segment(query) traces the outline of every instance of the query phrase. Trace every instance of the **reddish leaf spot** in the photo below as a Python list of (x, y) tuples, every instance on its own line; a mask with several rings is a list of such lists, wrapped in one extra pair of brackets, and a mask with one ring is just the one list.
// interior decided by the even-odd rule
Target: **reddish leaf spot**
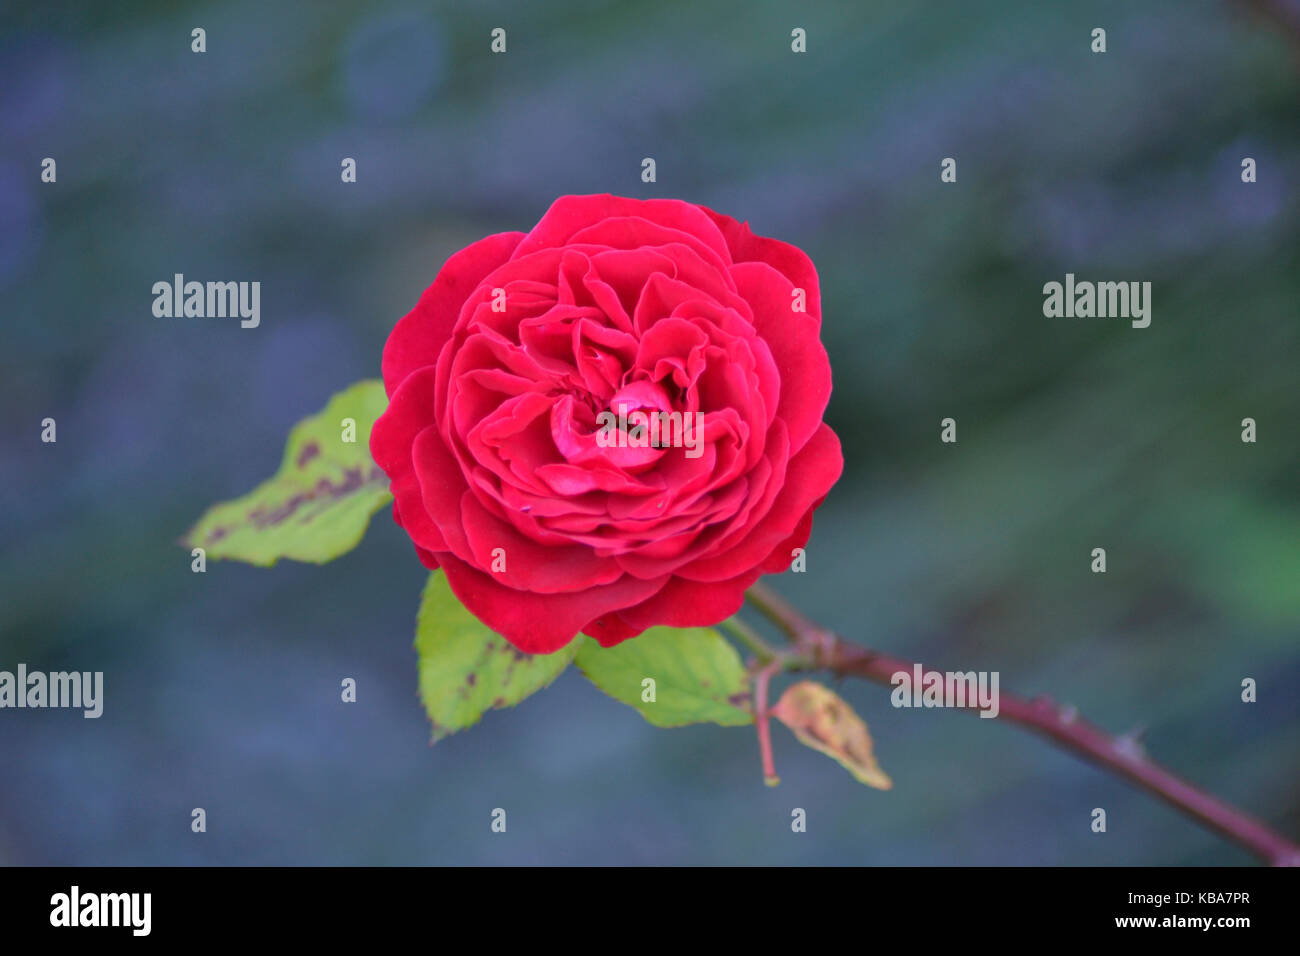
[[(337, 499), (356, 492), (362, 488), (366, 480), (359, 468), (346, 469), (342, 482), (333, 483), (327, 478), (321, 478), (310, 491), (297, 493), (282, 504), (272, 509), (257, 508), (248, 514), (249, 521), (258, 528), (283, 523), (304, 505), (313, 502), (324, 499)], [(370, 478), (374, 479), (376, 470), (371, 470)]]
[(312, 441), (305, 444), (300, 451), (296, 460), (296, 464), (299, 469), (304, 468), (310, 461), (319, 456), (320, 452), (320, 447), (316, 442)]

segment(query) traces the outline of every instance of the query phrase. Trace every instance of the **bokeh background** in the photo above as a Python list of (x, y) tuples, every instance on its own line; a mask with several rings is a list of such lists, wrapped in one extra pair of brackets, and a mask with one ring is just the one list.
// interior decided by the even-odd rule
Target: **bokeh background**
[[(106, 713), (95, 722), (74, 711), (0, 712), (0, 862), (11, 864), (1244, 864), (1251, 858), (1135, 789), (1008, 725), (940, 710), (893, 710), (883, 687), (840, 685), (870, 724), (895, 790), (877, 793), (776, 729), (779, 788), (763, 787), (753, 732), (708, 726), (659, 731), (569, 670), (553, 688), (433, 748), (415, 690), (414, 613), (425, 572), (385, 510), (361, 547), (329, 566), (212, 564), (197, 576), (177, 539), (210, 503), (243, 493), (276, 469), (287, 430), (347, 383), (377, 374), (383, 340), (451, 252), (489, 232), (530, 227), (558, 194), (606, 191), (700, 201), (807, 249), (820, 269), (835, 390), (827, 416), (845, 445), (847, 472), (817, 518), (807, 572), (774, 581), (799, 606), (849, 637), (947, 669), (999, 670), (1004, 690), (1051, 694), (1117, 733), (1140, 724), (1157, 759), (1294, 836), (1300, 833), (1300, 456), (1297, 452), (1300, 271), (1300, 42), (1251, 2), (967, 0), (918, 4), (621, 0), (505, 4), (244, 2), (4, 4), (0, 31), (0, 668), (104, 670)], [(262, 324), (153, 318), (151, 285), (174, 275), (262, 282)], [(1043, 318), (1041, 286), (1064, 276), (1153, 282), (1153, 323)], [(489, 54), (489, 30), (507, 28), (508, 54)], [(508, 835), (489, 833), (491, 808), (508, 809)], [(944, 416), (958, 419), (958, 445), (938, 441)], [(1108, 574), (1089, 573), (1090, 550), (1107, 548)], [(340, 183), (341, 157), (358, 159), (358, 183)], [(358, 703), (339, 702), (343, 676), (359, 680)], [(944, 156), (958, 158), (958, 184), (938, 180)], [(1242, 678), (1259, 680), (1259, 703), (1240, 703)], [(808, 30), (808, 54), (790, 53), (792, 27)], [(1258, 183), (1240, 182), (1241, 157), (1258, 160)], [(44, 156), (57, 158), (58, 184), (39, 182)], [(58, 420), (57, 445), (38, 440), (43, 417)], [(1108, 53), (1089, 52), (1094, 26), (1108, 29)], [(190, 832), (190, 808), (207, 810), (208, 833)], [(794, 806), (808, 810), (808, 833), (790, 833)], [(1245, 416), (1258, 420), (1258, 444), (1239, 441)], [(1108, 809), (1108, 834), (1088, 829), (1096, 806)], [(206, 28), (208, 53), (189, 52), (194, 26)], [(658, 183), (639, 181), (644, 156), (657, 159)]]

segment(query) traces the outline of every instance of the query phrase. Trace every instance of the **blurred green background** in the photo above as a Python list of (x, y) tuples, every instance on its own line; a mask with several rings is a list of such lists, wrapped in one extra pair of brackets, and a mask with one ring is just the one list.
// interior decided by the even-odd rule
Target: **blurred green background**
[[(1300, 455), (1297, 450), (1300, 271), (1300, 44), (1242, 2), (785, 2), (299, 3), (0, 4), (0, 668), (104, 670), (106, 713), (0, 712), (0, 862), (14, 864), (344, 864), (431, 863), (1244, 864), (1251, 858), (1143, 794), (1003, 722), (889, 707), (887, 688), (839, 685), (869, 723), (895, 790), (877, 793), (776, 729), (777, 789), (763, 787), (753, 732), (711, 726), (658, 731), (569, 671), (549, 690), (432, 749), (415, 691), (414, 612), (425, 574), (403, 533), (381, 512), (363, 546), (328, 567), (214, 565), (198, 576), (176, 541), (208, 504), (242, 493), (275, 470), (288, 428), (349, 382), (377, 375), (384, 338), (453, 251), (489, 232), (529, 228), (557, 195), (605, 191), (699, 201), (806, 249), (820, 269), (835, 390), (827, 416), (845, 445), (846, 474), (817, 517), (807, 571), (774, 582), (805, 611), (849, 637), (945, 669), (999, 670), (1003, 691), (1050, 694), (1117, 733), (1141, 724), (1158, 760), (1295, 837), (1300, 833)], [(262, 327), (153, 318), (151, 287), (173, 276), (262, 282)], [(1064, 276), (1153, 282), (1153, 323), (1043, 318), (1041, 285)], [(508, 809), (508, 835), (489, 833), (492, 808)], [(1107, 548), (1108, 574), (1089, 573), (1091, 548)], [(508, 54), (489, 54), (489, 31), (507, 29)], [(939, 421), (957, 418), (958, 444), (940, 444)], [(343, 676), (358, 679), (358, 703), (339, 703)], [(940, 159), (958, 159), (958, 183), (939, 182)], [(808, 833), (790, 833), (790, 808), (808, 810)], [(1109, 833), (1089, 831), (1091, 808), (1107, 808)], [(1240, 703), (1242, 678), (1259, 681), (1259, 703)], [(358, 183), (339, 182), (343, 156), (357, 158)], [(1258, 160), (1258, 183), (1240, 182), (1241, 157)], [(58, 420), (58, 444), (38, 440), (45, 416)], [(57, 184), (39, 182), (44, 156), (58, 160)], [(808, 30), (808, 53), (790, 53), (794, 26)], [(190, 808), (202, 806), (209, 832), (190, 833)], [(207, 30), (207, 53), (190, 53), (190, 29)], [(657, 159), (657, 184), (639, 181), (644, 156)], [(1239, 441), (1245, 416), (1258, 421), (1258, 443)], [(1107, 29), (1108, 53), (1088, 49), (1096, 26)]]

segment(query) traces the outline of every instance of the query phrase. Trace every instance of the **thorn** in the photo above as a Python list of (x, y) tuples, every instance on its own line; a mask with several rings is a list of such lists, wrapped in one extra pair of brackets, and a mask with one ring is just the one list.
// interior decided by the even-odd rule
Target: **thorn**
[(1113, 746), (1117, 753), (1135, 759), (1144, 759), (1147, 754), (1140, 738), (1145, 728), (1139, 727), (1130, 732), (1116, 738)]

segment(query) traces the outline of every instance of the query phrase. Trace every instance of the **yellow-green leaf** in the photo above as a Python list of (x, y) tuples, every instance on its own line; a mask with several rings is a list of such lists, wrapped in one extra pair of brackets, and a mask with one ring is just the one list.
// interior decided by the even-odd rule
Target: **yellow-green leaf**
[(787, 689), (770, 713), (788, 727), (802, 743), (833, 758), (851, 772), (860, 782), (878, 789), (892, 789), (892, 780), (879, 768), (874, 755), (873, 743), (866, 724), (843, 699), (826, 687), (811, 681), (800, 681)]
[(434, 571), (423, 592), (417, 620), (416, 646), (419, 659), (419, 693), (433, 726), (433, 741), (477, 723), (486, 711), (514, 705), (554, 681), (573, 658), (578, 642), (546, 656), (523, 653), (479, 621), (454, 595), (441, 571)]
[(374, 512), (391, 499), (386, 476), (370, 457), (369, 442), (372, 425), (388, 405), (383, 386), (378, 380), (365, 380), (333, 396), (322, 411), (299, 422), (290, 433), (279, 471), (245, 496), (212, 506), (183, 540), (186, 547), (202, 547), (209, 558), (239, 560), (268, 567), (281, 558), (324, 564), (358, 545)]
[(636, 708), (649, 723), (662, 727), (675, 727), (705, 721), (731, 726), (753, 723), (753, 716), (749, 709), (749, 680), (736, 650), (713, 629), (656, 627), (607, 649), (584, 637), (575, 662), (592, 682), (611, 696)]

